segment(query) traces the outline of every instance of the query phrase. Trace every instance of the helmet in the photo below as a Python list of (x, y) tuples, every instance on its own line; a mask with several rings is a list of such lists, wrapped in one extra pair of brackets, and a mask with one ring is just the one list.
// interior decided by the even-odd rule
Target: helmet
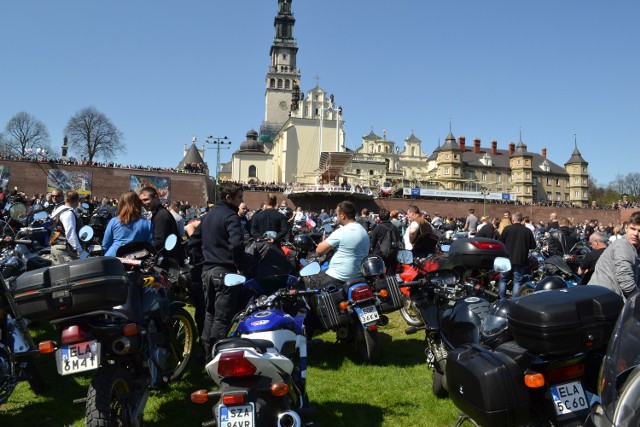
[(538, 282), (535, 287), (533, 291), (549, 290), (556, 289), (560, 289), (567, 288), (567, 284), (561, 277), (557, 276), (547, 276)]
[(494, 347), (504, 342), (511, 340), (511, 336), (508, 327), (509, 299), (503, 298), (494, 302), (487, 315), (483, 320), (481, 324), (481, 330), (482, 342), (490, 346)]
[(314, 250), (316, 245), (312, 239), (308, 234), (299, 234), (294, 237), (294, 243), (295, 247), (301, 250), (306, 252), (310, 252)]
[(375, 256), (369, 256), (364, 259), (361, 263), (360, 270), (364, 277), (376, 277), (384, 274), (385, 270), (385, 266), (384, 262), (381, 257)]

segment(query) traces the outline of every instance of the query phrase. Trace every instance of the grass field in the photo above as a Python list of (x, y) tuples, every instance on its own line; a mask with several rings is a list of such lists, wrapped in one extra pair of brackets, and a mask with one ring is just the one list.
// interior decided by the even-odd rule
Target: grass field
[[(412, 426), (441, 427), (455, 424), (459, 410), (447, 399), (436, 399), (430, 392), (431, 375), (425, 364), (423, 334), (407, 336), (404, 332), (406, 325), (397, 313), (392, 313), (389, 325), (380, 329), (382, 350), (379, 364), (362, 365), (355, 362), (355, 354), (351, 347), (336, 343), (333, 332), (320, 336), (325, 342), (309, 347), (308, 394), (317, 411), (313, 419), (324, 427), (345, 426), (361, 427), (394, 426)], [(0, 406), (0, 427), (34, 426), (83, 426), (84, 403), (74, 405), (73, 400), (85, 396), (91, 376), (60, 377), (56, 371), (53, 356), (38, 356), (37, 363), (49, 386), (43, 395), (33, 395), (27, 383), (20, 383), (9, 401)], [(212, 387), (213, 381), (208, 378), (201, 366), (193, 362), (185, 377), (162, 393), (153, 392), (145, 408), (145, 426), (198, 426), (204, 421), (212, 418), (211, 404), (199, 405), (192, 403), (189, 398), (190, 393), (197, 389)], [(46, 328), (36, 331), (37, 339), (43, 339), (50, 331)]]

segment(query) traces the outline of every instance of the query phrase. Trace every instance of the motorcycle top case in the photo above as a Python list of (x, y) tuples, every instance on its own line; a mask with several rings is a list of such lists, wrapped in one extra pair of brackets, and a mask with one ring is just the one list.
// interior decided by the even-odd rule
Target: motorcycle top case
[(534, 353), (545, 355), (556, 355), (569, 354), (596, 349), (608, 343), (612, 330), (624, 304), (621, 296), (603, 286), (587, 285), (554, 290), (536, 292), (529, 295), (511, 300), (509, 304), (508, 326), (517, 344)]
[(39, 269), (24, 273), (16, 279), (13, 294), (21, 314), (26, 318), (32, 321), (44, 321), (95, 310), (111, 308), (125, 303), (127, 299), (128, 282), (126, 273), (122, 264), (116, 257), (95, 257), (81, 260), (75, 260), (68, 263)]
[(509, 257), (505, 245), (501, 242), (493, 239), (485, 238), (465, 238), (456, 240), (451, 243), (447, 256), (449, 268), (453, 266), (452, 264), (461, 265), (468, 269), (492, 269), (494, 261), (496, 257)]
[(493, 351), (488, 347), (476, 344), (466, 344), (449, 352), (447, 357), (446, 374), (448, 389), (451, 399), (456, 406), (482, 427), (514, 427), (522, 424), (529, 416), (529, 403), (530, 397), (524, 382), (524, 372), (515, 361), (504, 353)]

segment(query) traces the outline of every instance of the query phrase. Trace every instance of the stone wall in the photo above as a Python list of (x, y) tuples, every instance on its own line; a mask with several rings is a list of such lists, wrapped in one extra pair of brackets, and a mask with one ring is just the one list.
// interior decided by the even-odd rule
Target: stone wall
[(8, 167), (10, 175), (9, 190), (15, 187), (29, 195), (46, 192), (48, 171), (54, 168), (70, 171), (83, 171), (90, 170), (93, 174), (93, 181), (92, 194), (99, 197), (119, 197), (122, 193), (130, 188), (129, 180), (131, 175), (161, 176), (171, 178), (170, 195), (172, 199), (189, 201), (193, 205), (203, 206), (212, 191), (212, 182), (205, 175), (199, 174), (153, 171), (137, 169), (131, 169), (104, 167), (93, 167), (52, 163), (0, 160), (0, 165)]

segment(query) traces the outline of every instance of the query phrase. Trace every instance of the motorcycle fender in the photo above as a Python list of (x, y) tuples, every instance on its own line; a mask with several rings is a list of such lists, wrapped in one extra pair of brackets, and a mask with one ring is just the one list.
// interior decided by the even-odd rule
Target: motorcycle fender
[(181, 308), (186, 306), (186, 303), (185, 303), (181, 301), (172, 301), (170, 304), (170, 308)]

